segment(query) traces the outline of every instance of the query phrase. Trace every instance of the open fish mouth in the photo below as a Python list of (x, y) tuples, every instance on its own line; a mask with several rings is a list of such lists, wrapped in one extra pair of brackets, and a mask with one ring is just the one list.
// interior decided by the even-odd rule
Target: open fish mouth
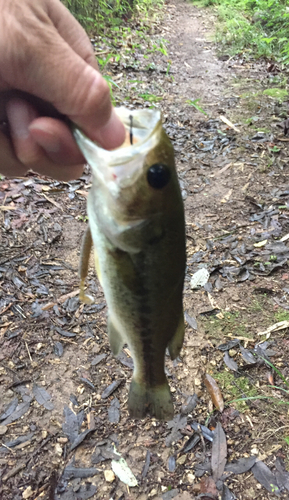
[(86, 160), (91, 167), (94, 175), (101, 181), (107, 185), (112, 183), (121, 187), (126, 187), (134, 181), (135, 175), (142, 167), (147, 153), (153, 149), (158, 143), (162, 127), (161, 120), (161, 112), (157, 108), (153, 109), (148, 109), (130, 110), (124, 107), (118, 107), (115, 111), (125, 127), (127, 139), (121, 147), (110, 151), (104, 149), (91, 140), (78, 128), (74, 126), (73, 133), (76, 141), (80, 149)]

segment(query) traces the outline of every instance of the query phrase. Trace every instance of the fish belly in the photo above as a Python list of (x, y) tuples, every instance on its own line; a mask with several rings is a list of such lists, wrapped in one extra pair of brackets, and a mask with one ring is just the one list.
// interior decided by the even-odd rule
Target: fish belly
[(182, 305), (182, 290), (183, 282), (181, 274), (179, 282), (170, 287), (164, 273), (159, 273), (162, 257), (162, 249), (156, 250), (147, 248), (140, 252), (131, 254), (115, 247), (103, 233), (94, 219), (90, 217), (90, 224), (94, 247), (96, 270), (104, 292), (108, 307), (108, 333), (112, 352), (117, 355), (125, 343), (129, 347), (134, 363), (134, 372), (130, 389), (128, 406), (131, 416), (137, 418), (143, 418), (147, 412), (157, 418), (167, 420), (173, 418), (173, 406), (170, 392), (164, 369), (165, 350), (168, 346), (172, 359), (177, 356), (182, 346), (184, 333), (184, 325)]

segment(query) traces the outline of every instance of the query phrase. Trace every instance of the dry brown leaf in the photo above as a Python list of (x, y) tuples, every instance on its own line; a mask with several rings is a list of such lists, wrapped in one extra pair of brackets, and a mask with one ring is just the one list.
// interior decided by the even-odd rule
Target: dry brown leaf
[(209, 393), (213, 403), (216, 408), (221, 412), (223, 412), (224, 408), (224, 403), (223, 399), (222, 394), (216, 382), (211, 375), (207, 374), (206, 373), (204, 380), (205, 385)]
[(218, 421), (214, 434), (212, 447), (211, 466), (212, 464), (213, 479), (216, 481), (221, 478), (224, 471), (227, 459), (227, 448), (226, 437), (222, 427)]
[(206, 477), (204, 477), (201, 479), (200, 486), (200, 492), (203, 494), (210, 494), (212, 497), (213, 499), (215, 496), (216, 500), (217, 500), (218, 497), (218, 493), (214, 479), (210, 476)]

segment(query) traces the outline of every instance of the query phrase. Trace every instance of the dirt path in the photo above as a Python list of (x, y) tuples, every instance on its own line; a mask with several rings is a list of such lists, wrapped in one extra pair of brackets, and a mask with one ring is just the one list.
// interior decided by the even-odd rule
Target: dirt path
[[(166, 129), (174, 144), (179, 175), (186, 211), (188, 265), (184, 295), (184, 303), (188, 321), (185, 344), (178, 362), (167, 361), (168, 375), (175, 402), (176, 417), (171, 426), (148, 418), (140, 422), (129, 420), (126, 406), (132, 363), (126, 350), (117, 361), (111, 354), (106, 336), (106, 307), (102, 291), (91, 268), (88, 283), (96, 304), (87, 307), (79, 303), (77, 271), (81, 235), (85, 228), (85, 206), (90, 174), (86, 173), (79, 181), (65, 184), (31, 176), (26, 179), (0, 181), (0, 204), (8, 207), (2, 214), (0, 271), (0, 431), (3, 445), (0, 449), (0, 495), (3, 500), (30, 498), (34, 500), (119, 499), (128, 500), (154, 498), (185, 500), (206, 492), (216, 495), (215, 486), (208, 487), (205, 477), (210, 474), (211, 441), (200, 442), (191, 450), (188, 446), (192, 422), (209, 425), (213, 429), (219, 421), (226, 433), (229, 462), (255, 455), (275, 472), (276, 460), (286, 460), (289, 423), (286, 408), (286, 394), (276, 389), (268, 389), (268, 365), (246, 361), (240, 349), (251, 349), (268, 359), (288, 378), (288, 339), (286, 328), (271, 334), (272, 344), (255, 347), (267, 337), (257, 334), (278, 321), (289, 320), (287, 300), (289, 290), (287, 268), (288, 247), (280, 238), (289, 232), (287, 211), (288, 187), (288, 144), (275, 124), (282, 119), (286, 107), (262, 93), (270, 83), (265, 64), (246, 63), (240, 59), (219, 61), (210, 37), (214, 21), (212, 14), (181, 1), (167, 3), (165, 18), (151, 36), (167, 38), (172, 74), (166, 74), (167, 63), (159, 52), (152, 54), (152, 61), (163, 71), (141, 71), (112, 65), (110, 75), (122, 84), (116, 99), (120, 102), (129, 94), (131, 106), (146, 105), (140, 91), (161, 96)], [(226, 474), (226, 484), (238, 500), (274, 498), (248, 471), (241, 475)], [(130, 488), (112, 474), (111, 460), (115, 458), (114, 444), (137, 478), (138, 486)], [(214, 406), (202, 382), (207, 371), (218, 381), (226, 404), (224, 412), (211, 414)], [(191, 275), (205, 266), (211, 277), (205, 288), (191, 290)], [(198, 394), (198, 404), (190, 411), (181, 410), (188, 397)], [(235, 338), (239, 340), (223, 360), (224, 352), (216, 348)], [(271, 396), (274, 400), (255, 399), (244, 402), (231, 402), (238, 398)], [(223, 499), (234, 498), (221, 485), (219, 494)], [(222, 122), (222, 115), (234, 123), (239, 132)], [(197, 102), (207, 115), (187, 103), (190, 99)], [(14, 404), (10, 416), (1, 414), (9, 404)], [(286, 387), (276, 373), (273, 385)], [(84, 438), (82, 444), (71, 450), (72, 441)], [(142, 54), (135, 54), (136, 61), (142, 63)], [(108, 397), (103, 391), (112, 384)], [(232, 371), (232, 358), (238, 365)]]

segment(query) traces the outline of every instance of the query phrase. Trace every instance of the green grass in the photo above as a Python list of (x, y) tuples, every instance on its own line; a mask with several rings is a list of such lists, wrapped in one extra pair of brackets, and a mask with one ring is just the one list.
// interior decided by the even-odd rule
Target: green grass
[(217, 381), (223, 394), (225, 391), (229, 397), (226, 398), (228, 403), (230, 402), (234, 403), (234, 405), (239, 411), (243, 411), (247, 408), (247, 404), (245, 400), (243, 401), (239, 399), (248, 398), (254, 399), (258, 398), (258, 391), (255, 387), (251, 385), (248, 378), (244, 376), (242, 377), (236, 378), (232, 373), (227, 371), (223, 371), (212, 374)]
[(274, 317), (275, 321), (278, 322), (285, 321), (289, 321), (289, 311), (280, 310), (280, 311), (275, 312)]
[(224, 336), (228, 336), (237, 337), (250, 337), (250, 333), (248, 333), (246, 328), (245, 323), (238, 312), (233, 313), (223, 312), (223, 319), (219, 319), (215, 317), (207, 318), (203, 320), (205, 322), (204, 326), (206, 334), (210, 337), (225, 342)]
[(287, 9), (288, 3), (286, 0), (194, 0), (195, 4), (202, 7), (215, 7), (218, 18), (218, 24), (216, 32), (216, 38), (222, 51), (232, 55), (240, 54), (244, 57), (248, 56), (257, 58), (264, 57), (268, 59), (274, 59), (282, 63), (289, 64), (289, 13)]
[(271, 97), (279, 101), (280, 102), (282, 102), (286, 100), (288, 96), (288, 92), (286, 89), (274, 88), (270, 88), (263, 91), (263, 94)]

